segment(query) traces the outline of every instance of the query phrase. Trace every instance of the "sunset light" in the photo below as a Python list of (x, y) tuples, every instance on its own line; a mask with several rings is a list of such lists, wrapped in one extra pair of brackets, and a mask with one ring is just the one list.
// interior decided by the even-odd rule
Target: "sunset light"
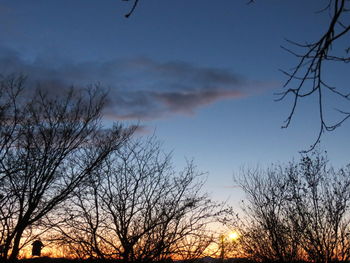
[(350, 263), (350, 0), (285, 0), (281, 1), (243, 0), (0, 0), (0, 263), (259, 263), (263, 262), (304, 263)]
[(234, 232), (230, 232), (228, 236), (230, 240), (234, 241), (238, 239), (239, 238), (239, 234), (237, 232), (233, 231)]

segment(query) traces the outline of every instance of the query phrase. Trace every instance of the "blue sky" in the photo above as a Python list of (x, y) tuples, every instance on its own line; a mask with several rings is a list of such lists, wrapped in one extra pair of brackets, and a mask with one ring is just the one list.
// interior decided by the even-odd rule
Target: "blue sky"
[[(194, 158), (199, 170), (208, 171), (207, 188), (216, 199), (224, 200), (228, 198), (234, 203), (241, 197), (237, 189), (233, 187), (233, 174), (237, 175), (242, 167), (267, 166), (272, 163), (285, 162), (298, 158), (300, 150), (307, 149), (315, 140), (318, 130), (318, 118), (315, 98), (307, 98), (300, 105), (289, 129), (281, 129), (284, 120), (288, 115), (291, 104), (290, 98), (277, 103), (275, 93), (281, 91), (286, 78), (278, 69), (288, 70), (296, 64), (295, 58), (280, 48), (289, 39), (302, 42), (315, 40), (322, 33), (329, 19), (326, 13), (315, 13), (327, 4), (327, 0), (257, 0), (255, 4), (246, 5), (246, 0), (141, 0), (134, 14), (128, 19), (123, 18), (133, 3), (118, 0), (0, 0), (0, 73), (17, 71), (28, 74), (29, 82), (49, 84), (54, 88), (58, 88), (63, 84), (85, 85), (99, 83), (110, 90), (110, 102), (106, 114), (109, 120), (120, 120), (128, 122), (139, 122), (148, 132), (157, 134), (167, 151), (173, 151), (174, 163), (179, 167), (184, 164), (186, 159)], [(331, 162), (338, 166), (349, 162), (350, 141), (348, 137), (350, 123), (346, 123), (335, 132), (323, 135), (321, 148), (327, 151)], [(342, 87), (348, 83), (348, 68), (333, 66), (326, 74), (333, 84)], [(334, 118), (332, 111), (327, 117)]]

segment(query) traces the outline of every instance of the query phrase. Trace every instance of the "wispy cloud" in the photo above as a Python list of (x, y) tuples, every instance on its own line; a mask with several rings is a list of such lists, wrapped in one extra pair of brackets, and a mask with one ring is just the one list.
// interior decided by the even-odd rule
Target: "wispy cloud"
[(197, 91), (177, 92), (173, 92), (161, 93), (155, 94), (155, 97), (164, 104), (167, 108), (173, 112), (184, 113), (193, 113), (193, 110), (200, 106), (204, 106), (223, 99), (237, 98), (243, 95), (240, 91), (232, 90), (228, 90), (217, 88), (211, 88), (213, 89), (201, 90)]
[(57, 92), (64, 87), (71, 85), (79, 87), (98, 83), (109, 90), (109, 102), (105, 116), (116, 119), (134, 119), (139, 120), (163, 118), (175, 114), (194, 114), (197, 109), (225, 99), (231, 99), (240, 98), (255, 93), (257, 89), (254, 84), (241, 76), (225, 69), (196, 66), (188, 63), (175, 61), (163, 63), (144, 57), (131, 59), (116, 59), (102, 62), (98, 61), (76, 62), (58, 60), (57, 58), (39, 57), (34, 60), (26, 60), (19, 54), (10, 49), (0, 48), (0, 74), (22, 73), (28, 76), (28, 85), (33, 87), (39, 85), (51, 92)]

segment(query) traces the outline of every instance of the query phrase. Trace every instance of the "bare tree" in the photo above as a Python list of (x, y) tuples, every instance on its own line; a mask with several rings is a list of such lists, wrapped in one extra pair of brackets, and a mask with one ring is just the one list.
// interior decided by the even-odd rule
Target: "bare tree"
[(287, 212), (285, 208), (287, 199), (287, 182), (280, 167), (274, 167), (265, 171), (257, 169), (252, 169), (245, 172), (239, 182), (241, 187), (247, 195), (248, 204), (242, 208), (246, 216), (245, 220), (238, 219), (240, 232), (242, 249), (246, 255), (259, 260), (276, 260), (282, 262), (297, 260), (298, 239), (296, 234), (290, 226)]
[[(289, 182), (289, 195), (288, 208), (291, 225), (300, 232), (300, 244), (310, 259), (320, 262), (330, 262), (333, 260), (339, 259), (344, 256), (339, 255), (339, 250), (344, 249), (343, 237), (345, 228), (349, 226), (348, 210), (349, 206), (348, 201), (350, 197), (350, 192), (349, 167), (342, 169), (336, 172), (331, 168), (327, 168), (327, 162), (324, 157), (316, 155), (313, 159), (307, 156), (303, 158), (299, 166), (289, 170), (288, 174)], [(349, 234), (349, 228), (346, 232)]]
[[(14, 131), (1, 134), (1, 164), (2, 168), (0, 177), (3, 182), (0, 186), (1, 204), (0, 232), (3, 243), (2, 258), (16, 259), (18, 255), (22, 236), (26, 230), (54, 209), (57, 205), (66, 200), (75, 188), (96, 169), (101, 166), (103, 162), (112, 152), (117, 150), (132, 132), (119, 126), (104, 131), (100, 121), (101, 114), (105, 101), (105, 94), (101, 93), (98, 88), (81, 91), (70, 90), (63, 92), (62, 96), (54, 98), (39, 90), (34, 93), (27, 100), (22, 96), (28, 96), (29, 93), (16, 93), (22, 90), (24, 83), (21, 79), (11, 79), (3, 84), (10, 94), (16, 94), (16, 96), (8, 96), (14, 100), (10, 101), (13, 109), (10, 115), (6, 115), (6, 121)], [(10, 142), (10, 147), (5, 146)]]
[(19, 97), (23, 90), (23, 85), (25, 78), (22, 76), (0, 76), (0, 247), (1, 245), (0, 254), (1, 259), (7, 252), (10, 246), (10, 244), (6, 247), (6, 242), (11, 231), (14, 227), (14, 224), (11, 219), (18, 211), (15, 200), (15, 195), (13, 192), (7, 191), (6, 186), (8, 183), (8, 177), (19, 171), (18, 167), (6, 165), (6, 160), (12, 148), (14, 148), (19, 136), (19, 122), (23, 114), (19, 109), (20, 105)]
[[(210, 201), (206, 194), (200, 194), (203, 183), (193, 164), (189, 163), (183, 171), (177, 174), (170, 162), (170, 156), (162, 153), (159, 143), (153, 139), (147, 140), (140, 139), (126, 143), (107, 163), (106, 169), (100, 171), (94, 178), (101, 178), (90, 185), (91, 189), (89, 195), (77, 193), (74, 204), (78, 212), (71, 217), (75, 221), (68, 221), (60, 229), (61, 237), (76, 246), (87, 246), (87, 252), (85, 256), (101, 258), (120, 258), (125, 262), (142, 262), (165, 259), (176, 254), (185, 256), (185, 249), (192, 249), (186, 253), (197, 254), (203, 251), (210, 244), (211, 237), (205, 236), (196, 237), (205, 230), (210, 222), (214, 220), (215, 213), (220, 213), (220, 207)], [(186, 247), (186, 242), (191, 240), (195, 247)], [(80, 224), (77, 229), (76, 224)]]
[(316, 262), (330, 262), (334, 260), (347, 260), (349, 256), (349, 215), (350, 181), (349, 177), (350, 171), (348, 166), (337, 171), (328, 167), (326, 158), (317, 153), (312, 156), (304, 156), (299, 163), (291, 163), (285, 166), (277, 166), (264, 172), (247, 172), (240, 183), (248, 198), (248, 204), (244, 207), (245, 215), (244, 220), (239, 221), (239, 227), (242, 234), (240, 240), (242, 248), (248, 256), (262, 260), (272, 260), (285, 261), (306, 259)]
[(152, 141), (138, 142), (127, 146), (124, 152), (120, 152), (118, 159), (114, 162), (120, 164), (112, 168), (104, 189), (104, 209), (110, 214), (113, 225), (113, 230), (120, 241), (120, 245), (117, 249), (125, 262), (158, 260), (176, 253), (176, 246), (180, 241), (199, 230), (204, 229), (216, 211), (215, 204), (210, 201), (207, 196), (200, 193), (203, 183), (197, 180), (200, 175), (195, 170), (195, 166), (191, 163), (177, 176), (170, 164), (170, 156), (162, 154), (159, 144)]

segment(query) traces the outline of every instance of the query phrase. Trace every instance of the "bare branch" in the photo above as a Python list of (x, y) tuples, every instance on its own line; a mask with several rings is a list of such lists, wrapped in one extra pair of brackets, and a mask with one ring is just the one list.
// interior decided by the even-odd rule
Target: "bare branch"
[[(312, 151), (320, 141), (322, 134), (326, 131), (332, 131), (338, 127), (348, 119), (348, 117), (343, 118), (334, 124), (330, 125), (325, 120), (325, 112), (324, 107), (327, 97), (323, 95), (323, 91), (327, 90), (336, 95), (341, 99), (349, 100), (349, 93), (344, 93), (337, 88), (327, 84), (323, 79), (325, 68), (324, 63), (328, 61), (347, 63), (350, 61), (348, 56), (331, 55), (332, 47), (340, 38), (348, 35), (350, 29), (350, 25), (341, 21), (347, 9), (348, 0), (330, 0), (326, 8), (322, 9), (321, 12), (328, 10), (330, 14), (331, 18), (327, 31), (321, 37), (318, 41), (312, 43), (302, 44), (287, 40), (289, 44), (299, 48), (306, 49), (305, 53), (301, 54), (295, 52), (288, 48), (282, 48), (299, 59), (299, 61), (295, 68), (290, 72), (282, 71), (288, 78), (284, 86), (292, 85), (292, 80), (298, 84), (295, 88), (290, 88), (283, 92), (276, 94), (280, 97), (276, 100), (279, 101), (285, 99), (287, 95), (291, 94), (294, 98), (290, 112), (285, 122), (283, 128), (287, 128), (290, 124), (295, 112), (298, 103), (301, 98), (316, 95), (318, 99), (320, 126), (317, 138), (307, 151)], [(306, 90), (308, 84), (310, 84), (309, 90)]]

